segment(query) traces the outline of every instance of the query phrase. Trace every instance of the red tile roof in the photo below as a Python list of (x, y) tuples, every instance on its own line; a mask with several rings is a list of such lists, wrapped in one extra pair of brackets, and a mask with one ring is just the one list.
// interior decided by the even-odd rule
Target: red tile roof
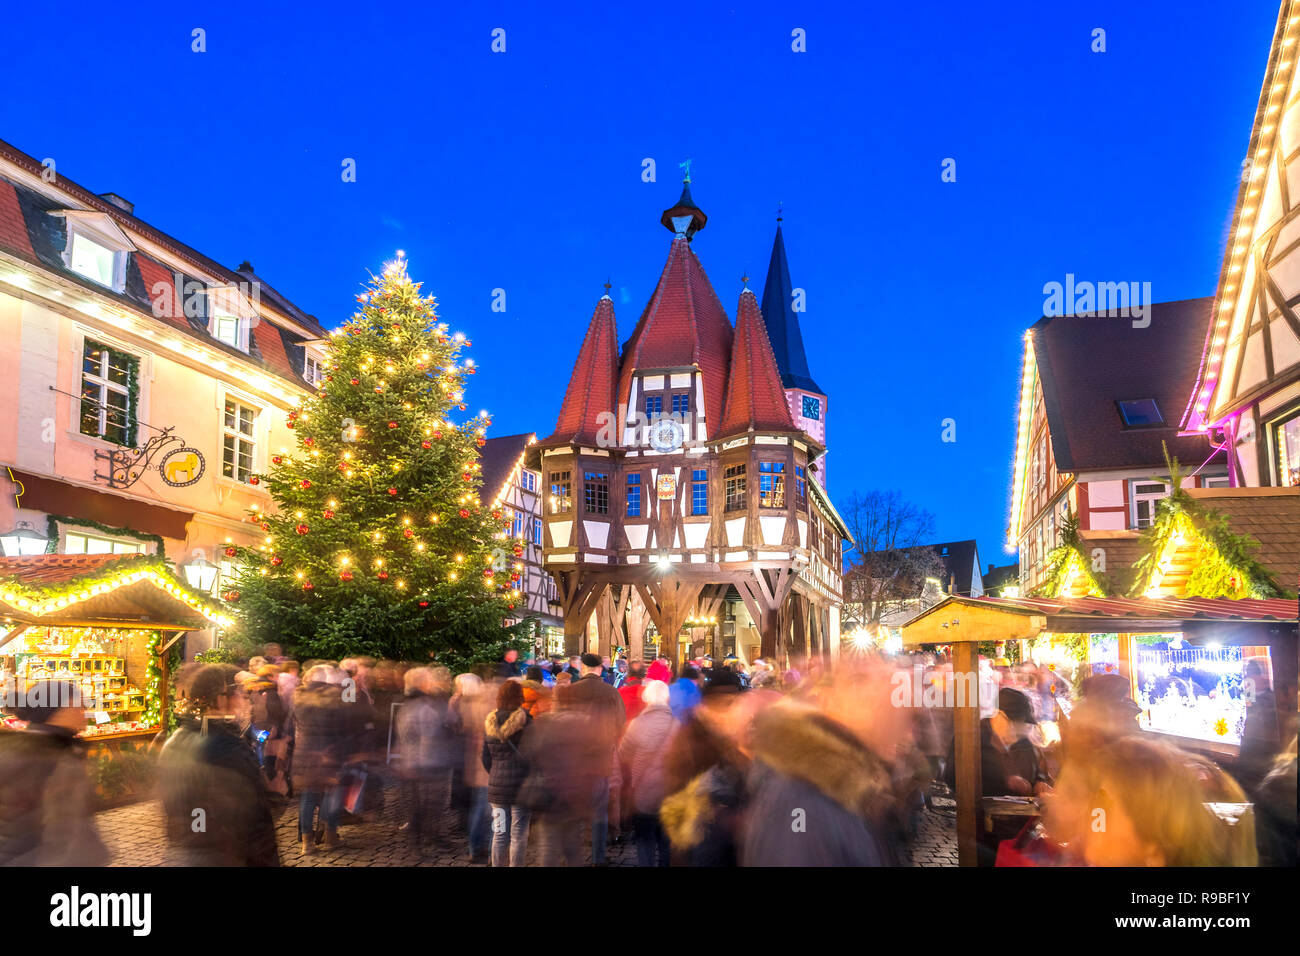
[(66, 584), (85, 575), (101, 571), (105, 568), (120, 563), (124, 566), (130, 562), (144, 562), (148, 558), (143, 555), (114, 555), (110, 554), (88, 555), (48, 554), (13, 558), (0, 558), (0, 581), (12, 582), (22, 588), (36, 588), (55, 587)]
[(728, 361), (731, 351), (733, 330), (724, 310), (699, 261), (685, 238), (673, 239), (661, 278), (624, 351), (618, 389), (619, 407), (628, 405), (633, 369), (700, 367), (704, 382), (705, 418), (710, 423), (719, 422), (723, 413)]
[(15, 188), (8, 182), (0, 179), (0, 246), (15, 252), (30, 260), (36, 259), (24, 217), (21, 210)]
[(289, 359), (280, 330), (264, 319), (259, 318), (250, 329), (250, 336), (256, 344), (264, 365), (281, 375), (294, 380), (301, 380), (300, 374)]
[[(136, 253), (136, 262), (141, 274), (146, 295), (150, 301), (154, 314), (176, 327), (187, 332), (192, 331), (189, 322), (184, 313), (184, 304), (177, 292), (174, 273), (170, 268), (141, 253)], [(170, 288), (169, 294), (164, 297), (155, 298), (155, 287), (158, 283)]]
[(618, 371), (617, 334), (612, 300), (606, 294), (598, 301), (573, 369), (555, 430), (541, 445), (564, 445), (572, 443), (594, 446), (602, 424), (601, 413), (616, 414), (615, 387)]
[(1007, 605), (1039, 612), (1052, 617), (1087, 617), (1142, 620), (1228, 621), (1237, 620), (1296, 622), (1298, 615), (1296, 600), (1274, 599), (1244, 599), (1238, 600), (1193, 598), (1173, 599), (1084, 597), (1051, 599), (1041, 598), (994, 598), (982, 597), (975, 600), (994, 605)]
[(723, 417), (720, 426), (712, 437), (724, 437), (756, 429), (794, 430), (794, 426), (771, 345), (755, 294), (746, 288), (740, 296)]

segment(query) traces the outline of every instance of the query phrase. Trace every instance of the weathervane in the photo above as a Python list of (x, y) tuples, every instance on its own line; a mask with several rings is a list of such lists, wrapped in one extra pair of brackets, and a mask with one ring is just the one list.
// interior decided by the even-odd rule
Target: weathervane
[(685, 170), (684, 183), (691, 183), (691, 165), (693, 161), (690, 157), (683, 162), (679, 163), (679, 168), (684, 168)]

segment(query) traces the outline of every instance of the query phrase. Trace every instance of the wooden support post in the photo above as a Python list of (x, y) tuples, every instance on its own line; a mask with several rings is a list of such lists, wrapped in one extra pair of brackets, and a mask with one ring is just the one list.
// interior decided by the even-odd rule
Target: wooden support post
[(958, 849), (959, 866), (977, 866), (977, 838), (982, 806), (982, 782), (978, 658), (978, 644), (972, 641), (953, 643), (953, 677), (956, 693), (954, 713), (954, 747)]

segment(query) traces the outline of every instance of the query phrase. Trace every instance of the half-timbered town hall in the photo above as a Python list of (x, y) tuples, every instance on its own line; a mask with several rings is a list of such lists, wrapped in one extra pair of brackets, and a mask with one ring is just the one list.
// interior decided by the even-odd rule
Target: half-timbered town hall
[(556, 581), (568, 653), (626, 647), (634, 658), (656, 651), (675, 660), (707, 654), (774, 658), (781, 664), (834, 654), (838, 648), (842, 550), (848, 534), (824, 490), (827, 398), (810, 374), (798, 322), (802, 292), (793, 288), (779, 224), (761, 305), (745, 278), (733, 325), (691, 245), (708, 220), (692, 199), (688, 178), (677, 203), (660, 217), (672, 236), (665, 265), (653, 294), (620, 351), (614, 304), (608, 293), (596, 302), (553, 433), (530, 450), (547, 487), (543, 559)]

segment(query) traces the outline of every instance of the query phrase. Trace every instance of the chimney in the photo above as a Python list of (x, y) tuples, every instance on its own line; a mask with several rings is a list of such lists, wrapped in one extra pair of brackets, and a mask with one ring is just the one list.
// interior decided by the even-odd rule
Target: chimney
[(254, 273), (255, 271), (252, 265), (248, 260), (244, 260), (237, 268), (236, 271), (242, 273)]
[(133, 203), (114, 193), (110, 192), (99, 194), (101, 198), (123, 210), (127, 213), (133, 215)]

